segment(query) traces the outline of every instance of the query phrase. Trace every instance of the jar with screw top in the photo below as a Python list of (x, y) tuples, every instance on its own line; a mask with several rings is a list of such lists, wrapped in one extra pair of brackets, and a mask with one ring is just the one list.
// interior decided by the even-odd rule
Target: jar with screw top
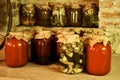
[(29, 4), (24, 4), (20, 6), (20, 25), (31, 26), (35, 25), (36, 21), (36, 19), (35, 12), (36, 14), (35, 5), (34, 4), (28, 3)]
[(82, 12), (82, 8), (83, 7), (79, 6), (79, 4), (74, 3), (72, 4), (71, 5), (67, 12), (67, 25), (71, 27), (81, 27), (82, 25), (83, 20), (82, 15), (83, 17)]
[(53, 5), (52, 9), (51, 20), (51, 26), (58, 27), (62, 27), (66, 26), (66, 13), (65, 9), (63, 5), (59, 3), (58, 3), (54, 5)]
[(83, 8), (83, 25), (84, 27), (93, 28), (97, 28), (98, 26), (98, 14), (99, 8), (97, 4), (93, 3), (88, 3), (90, 4), (85, 4), (85, 6)]
[(50, 20), (51, 14), (50, 7), (46, 4), (36, 4), (36, 17), (37, 15), (36, 20), (37, 18), (36, 24), (40, 26), (50, 26)]
[(58, 34), (57, 37), (58, 37), (58, 41), (57, 41), (58, 43), (57, 48), (60, 58), (59, 58), (61, 69), (62, 72), (68, 74), (75, 74), (79, 73), (83, 71), (85, 62), (83, 61), (85, 60), (84, 57), (84, 51), (83, 53), (84, 47), (83, 42), (80, 40), (79, 35), (75, 34), (71, 34), (67, 33), (63, 34), (62, 32), (62, 34)]

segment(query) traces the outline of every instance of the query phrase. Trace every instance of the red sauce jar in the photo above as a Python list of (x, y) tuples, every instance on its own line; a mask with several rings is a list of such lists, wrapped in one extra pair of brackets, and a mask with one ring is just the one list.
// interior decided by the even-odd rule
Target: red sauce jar
[[(92, 44), (88, 44), (86, 47), (86, 69), (88, 73), (95, 75), (104, 75), (110, 72), (111, 66), (111, 47), (109, 43), (107, 41), (105, 44), (105, 40), (101, 40), (103, 39), (100, 37), (98, 38), (101, 38), (100, 40), (96, 42), (97, 41), (94, 42), (95, 38), (92, 39), (93, 42), (90, 42), (90, 43), (95, 43), (91, 45)], [(101, 42), (102, 41), (104, 42)]]
[(28, 59), (28, 46), (27, 42), (23, 41), (25, 40), (20, 39), (20, 40), (15, 38), (15, 37), (11, 38), (8, 38), (6, 43), (5, 46), (5, 54), (6, 64), (10, 67), (20, 67), (25, 65), (26, 63), (27, 65)]
[(47, 65), (55, 62), (59, 60), (58, 59), (56, 51), (56, 43), (54, 37), (55, 36), (50, 34), (52, 33), (49, 31), (42, 31), (38, 33), (32, 41), (31, 44), (32, 45), (31, 52), (32, 52), (31, 57), (31, 61), (41, 65)]

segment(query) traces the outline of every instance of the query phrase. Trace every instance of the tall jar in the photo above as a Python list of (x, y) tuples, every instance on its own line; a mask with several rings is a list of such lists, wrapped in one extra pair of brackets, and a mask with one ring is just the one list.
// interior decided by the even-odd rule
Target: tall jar
[(104, 36), (92, 36), (91, 39), (90, 37), (87, 45), (86, 48), (86, 69), (89, 74), (98, 75), (104, 75), (110, 72), (111, 66), (111, 48), (110, 43), (109, 43), (107, 38)]
[(86, 4), (83, 9), (83, 26), (89, 28), (97, 28), (98, 26), (98, 16), (99, 6), (98, 8), (97, 4), (93, 3), (91, 4)]
[(81, 27), (83, 22), (83, 20), (82, 15), (83, 17), (82, 12), (82, 8), (77, 4), (71, 4), (71, 5), (67, 12), (67, 25), (70, 27)]
[(58, 39), (57, 43), (58, 43), (57, 47), (57, 51), (59, 55), (60, 58), (59, 59), (60, 64), (61, 68), (61, 70), (63, 73), (70, 74), (76, 74), (82, 72), (84, 68), (84, 62), (85, 64), (84, 59), (85, 61), (84, 55), (84, 51), (83, 53), (84, 47), (83, 42), (80, 40), (79, 35), (75, 34), (71, 34), (67, 33), (68, 34), (61, 34), (57, 35)]
[(20, 10), (20, 25), (31, 26), (35, 25), (36, 21), (36, 17), (35, 14), (36, 10), (35, 9), (35, 5), (33, 4), (28, 3), (30, 4), (25, 4), (21, 5)]
[(56, 42), (54, 41), (56, 41), (53, 34), (52, 35), (51, 31), (40, 31), (40, 32), (36, 34), (35, 38), (32, 40), (31, 45), (32, 45), (31, 50), (32, 54), (31, 55), (31, 60), (36, 63), (42, 65), (47, 65), (58, 61), (58, 59), (56, 51)]
[(52, 7), (51, 20), (51, 26), (58, 27), (62, 27), (66, 26), (66, 12), (64, 6), (61, 4), (56, 4)]
[(36, 14), (37, 18), (36, 16), (37, 20), (37, 25), (42, 26), (50, 26), (50, 20), (51, 14), (50, 7), (48, 5), (44, 4), (38, 4), (35, 6), (37, 6), (36, 10)]
[(10, 33), (10, 34), (7, 39), (7, 41), (5, 45), (5, 58), (7, 66), (12, 67), (20, 67), (25, 65), (26, 63), (27, 65), (28, 59), (28, 45), (26, 41), (22, 39), (23, 35), (23, 33)]

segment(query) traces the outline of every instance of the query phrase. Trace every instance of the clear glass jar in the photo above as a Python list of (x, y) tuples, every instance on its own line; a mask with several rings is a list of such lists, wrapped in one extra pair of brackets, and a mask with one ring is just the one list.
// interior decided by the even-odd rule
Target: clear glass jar
[(42, 31), (36, 35), (35, 40), (34, 38), (31, 42), (31, 47), (32, 45), (31, 50), (31, 54), (32, 52), (31, 57), (31, 61), (32, 61), (38, 64), (43, 65), (47, 65), (58, 61), (58, 59), (56, 49), (56, 41), (54, 37), (54, 35), (52, 35), (50, 31)]
[(52, 7), (52, 11), (51, 16), (52, 14), (51, 19), (51, 26), (58, 27), (62, 27), (66, 26), (66, 12), (64, 6), (61, 4), (56, 4)]
[(23, 4), (22, 6), (21, 4), (20, 11), (20, 25), (31, 26), (35, 25), (36, 21), (35, 11), (36, 13), (35, 9), (35, 5), (33, 4)]
[[(73, 34), (68, 34), (62, 35), (64, 34), (58, 34), (60, 35), (56, 35), (58, 36), (57, 47), (57, 51), (60, 58), (59, 58), (61, 69), (62, 72), (68, 74), (76, 74), (82, 72), (84, 68), (85, 60), (84, 55), (84, 51), (83, 53), (84, 47), (83, 42), (79, 39), (79, 35)], [(73, 38), (72, 39), (72, 40), (69, 39)]]
[(97, 36), (99, 37), (96, 37), (92, 38), (94, 37), (90, 38), (90, 39), (87, 45), (86, 46), (86, 70), (89, 74), (98, 75), (104, 75), (110, 72), (111, 66), (111, 47), (109, 42), (106, 41), (108, 40), (104, 37), (103, 39), (101, 36)]
[(28, 46), (27, 42), (23, 41), (25, 40), (15, 38), (15, 37), (11, 38), (8, 38), (6, 43), (5, 46), (5, 57), (7, 66), (12, 67), (20, 67), (25, 65), (26, 63), (27, 65), (28, 59)]
[(36, 24), (40, 26), (50, 26), (50, 22), (51, 12), (49, 6), (44, 4), (38, 4), (35, 6), (37, 6), (36, 10), (36, 14), (37, 18), (36, 16), (37, 20), (37, 23)]
[(83, 9), (83, 25), (84, 27), (93, 28), (97, 28), (98, 26), (98, 19), (99, 21), (98, 16), (99, 6), (98, 8), (97, 4), (93, 3), (91, 4), (86, 4)]
[(72, 4), (70, 8), (68, 9), (67, 14), (67, 25), (71, 27), (81, 27), (83, 22), (83, 20), (82, 15), (83, 17), (82, 12), (82, 8), (77, 4)]

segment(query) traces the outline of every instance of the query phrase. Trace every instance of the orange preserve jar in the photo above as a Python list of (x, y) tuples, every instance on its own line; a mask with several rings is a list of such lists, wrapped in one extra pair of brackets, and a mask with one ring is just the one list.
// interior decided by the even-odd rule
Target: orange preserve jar
[(5, 45), (5, 57), (7, 66), (12, 67), (20, 67), (25, 65), (26, 63), (27, 65), (28, 59), (28, 46), (27, 42), (22, 39), (23, 35), (23, 33), (10, 33), (10, 34), (7, 39), (7, 41)]
[(104, 75), (110, 72), (111, 66), (111, 48), (110, 43), (109, 43), (107, 38), (104, 36), (92, 36), (89, 40), (87, 45), (86, 48), (86, 69), (88, 73), (95, 75)]

